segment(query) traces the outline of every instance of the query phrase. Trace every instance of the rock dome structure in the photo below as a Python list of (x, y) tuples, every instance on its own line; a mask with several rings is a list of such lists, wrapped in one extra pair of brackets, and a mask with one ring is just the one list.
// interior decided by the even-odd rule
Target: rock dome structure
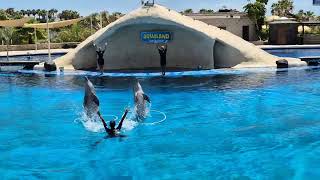
[[(159, 56), (156, 44), (143, 41), (142, 33), (162, 32), (169, 33), (170, 37), (168, 42), (167, 65), (168, 69), (180, 70), (185, 69), (197, 69), (200, 67), (203, 69), (226, 68), (257, 67), (276, 67), (276, 62), (279, 58), (268, 53), (256, 46), (229, 32), (193, 19), (159, 5), (152, 6), (143, 6), (131, 12), (114, 22), (103, 28), (83, 42), (75, 49), (64, 56), (55, 60), (57, 67), (63, 67), (66, 69), (89, 70), (95, 70), (97, 66), (96, 61), (96, 51), (95, 44), (99, 47), (103, 47), (108, 43), (104, 57), (105, 61), (104, 66), (104, 70), (109, 70), (113, 71), (120, 70), (151, 70), (159, 68)], [(296, 58), (289, 61), (289, 66), (305, 64)]]

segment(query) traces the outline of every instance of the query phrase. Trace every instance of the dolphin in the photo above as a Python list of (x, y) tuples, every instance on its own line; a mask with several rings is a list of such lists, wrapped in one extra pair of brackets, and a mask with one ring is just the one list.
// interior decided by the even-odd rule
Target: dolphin
[(143, 90), (138, 80), (135, 84), (133, 89), (134, 93), (134, 94), (135, 112), (137, 120), (141, 120), (145, 119), (147, 115), (146, 106), (146, 102), (152, 103), (151, 102), (149, 96), (145, 95)]
[(86, 77), (85, 89), (85, 93), (83, 105), (86, 113), (89, 118), (91, 118), (95, 116), (95, 115), (99, 115), (100, 117), (100, 112), (99, 107), (100, 103), (98, 97), (97, 97), (95, 89), (93, 85), (90, 80)]

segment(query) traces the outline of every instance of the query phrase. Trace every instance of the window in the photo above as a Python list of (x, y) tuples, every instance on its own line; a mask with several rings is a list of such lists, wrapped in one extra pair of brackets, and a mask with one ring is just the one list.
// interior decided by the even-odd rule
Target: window
[(222, 26), (217, 27), (220, 29), (226, 30), (226, 27)]

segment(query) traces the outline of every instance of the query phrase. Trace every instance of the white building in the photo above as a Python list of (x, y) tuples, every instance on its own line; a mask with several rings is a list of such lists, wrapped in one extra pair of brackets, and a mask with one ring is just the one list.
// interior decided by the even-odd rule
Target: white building
[(215, 26), (228, 31), (248, 41), (255, 41), (258, 39), (256, 33), (256, 27), (254, 22), (250, 19), (246, 13), (229, 11), (230, 12), (218, 12), (210, 14), (202, 14), (198, 13), (190, 14), (185, 14), (185, 15), (193, 18), (193, 19), (201, 21), (213, 26)]

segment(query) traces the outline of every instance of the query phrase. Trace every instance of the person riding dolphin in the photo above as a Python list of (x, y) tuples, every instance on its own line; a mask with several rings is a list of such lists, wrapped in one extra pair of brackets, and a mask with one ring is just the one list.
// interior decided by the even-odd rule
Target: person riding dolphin
[(96, 94), (95, 88), (94, 87), (90, 80), (86, 77), (85, 89), (85, 93), (83, 105), (85, 110), (85, 112), (89, 118), (94, 118), (97, 114), (103, 124), (105, 130), (109, 137), (120, 137), (123, 135), (120, 135), (120, 131), (122, 127), (123, 122), (125, 119), (128, 113), (128, 109), (126, 109), (117, 127), (115, 129), (116, 123), (114, 120), (109, 123), (110, 128), (108, 128), (107, 124), (101, 114), (99, 108), (100, 102)]
[(139, 82), (140, 81), (136, 81), (136, 82), (133, 89), (134, 93), (135, 112), (136, 118), (136, 119), (141, 121), (142, 120), (146, 118), (147, 114), (146, 106), (146, 102), (152, 103), (151, 102), (149, 96), (146, 95), (143, 90)]

